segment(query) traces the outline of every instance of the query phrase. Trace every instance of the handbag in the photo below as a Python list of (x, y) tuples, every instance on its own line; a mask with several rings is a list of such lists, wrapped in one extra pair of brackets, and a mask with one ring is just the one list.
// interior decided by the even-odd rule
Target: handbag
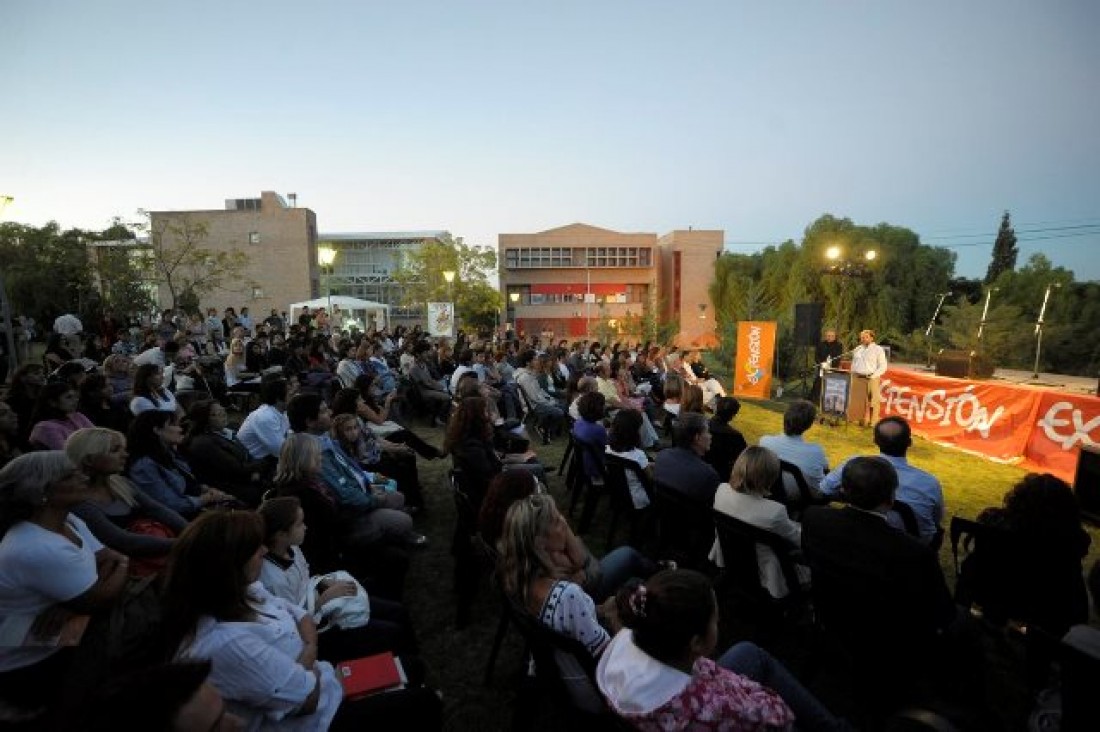
[[(343, 630), (366, 626), (370, 618), (370, 607), (369, 598), (365, 590), (353, 576), (342, 570), (326, 574), (313, 576), (310, 580), (310, 590), (307, 594), (306, 608), (317, 622), (319, 633), (336, 627)], [(318, 588), (322, 583), (349, 582), (355, 583), (356, 591), (354, 595), (335, 598), (318, 607), (317, 603), (320, 595)]]
[[(165, 566), (168, 558), (166, 554), (159, 557), (131, 557), (129, 576), (136, 578), (148, 577), (158, 574)], [(128, 525), (127, 530), (131, 533), (157, 537), (174, 539), (176, 535), (172, 529), (159, 521), (148, 518), (137, 518)]]

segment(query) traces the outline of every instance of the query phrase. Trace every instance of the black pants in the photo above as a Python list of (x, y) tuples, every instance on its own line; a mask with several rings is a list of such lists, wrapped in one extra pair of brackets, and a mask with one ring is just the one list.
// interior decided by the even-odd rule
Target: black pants
[(436, 447), (428, 443), (411, 431), (406, 429), (402, 429), (384, 437), (388, 441), (406, 445), (410, 447), (419, 455), (427, 459), (434, 459), (442, 456), (442, 452)]
[(424, 501), (415, 456), (383, 452), (378, 462), (364, 465), (367, 470), (381, 473), (397, 481), (398, 489), (406, 498), (406, 506), (420, 508), (424, 506)]
[(417, 654), (417, 644), (409, 615), (403, 605), (371, 593), (370, 598), (370, 618), (367, 625), (359, 628), (343, 629), (334, 628), (318, 634), (318, 654), (321, 659), (334, 663), (365, 657), (388, 651), (396, 655)]

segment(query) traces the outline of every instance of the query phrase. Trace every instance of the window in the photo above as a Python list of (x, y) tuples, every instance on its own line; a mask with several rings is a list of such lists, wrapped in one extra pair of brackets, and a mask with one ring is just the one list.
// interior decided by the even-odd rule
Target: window
[(260, 233), (256, 231), (251, 231), (248, 235), (248, 240), (250, 245), (256, 245), (260, 244)]
[(252, 299), (260, 299), (264, 298), (264, 293), (262, 287), (252, 287)]

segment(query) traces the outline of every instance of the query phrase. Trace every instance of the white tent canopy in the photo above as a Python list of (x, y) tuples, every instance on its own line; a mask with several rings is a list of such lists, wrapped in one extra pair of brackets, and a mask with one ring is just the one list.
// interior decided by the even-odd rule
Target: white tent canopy
[(382, 303), (341, 295), (333, 295), (329, 297), (321, 297), (306, 301), (290, 304), (289, 309), (289, 316), (292, 322), (297, 322), (298, 315), (307, 307), (312, 311), (322, 307), (331, 313), (332, 307), (337, 307), (344, 313), (346, 326), (349, 318), (356, 323), (362, 330), (373, 325), (380, 328), (388, 325), (390, 306)]

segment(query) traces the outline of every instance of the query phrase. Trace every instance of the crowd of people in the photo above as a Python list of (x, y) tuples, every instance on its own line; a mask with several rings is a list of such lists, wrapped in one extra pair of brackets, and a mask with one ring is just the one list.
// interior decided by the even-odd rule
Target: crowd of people
[[(834, 714), (766, 648), (740, 641), (716, 656), (720, 602), (713, 582), (730, 558), (706, 520), (691, 529), (704, 551), (677, 546), (662, 529), (669, 495), (709, 517), (714, 510), (781, 538), (802, 560), (794, 588), (771, 547), (756, 545), (760, 585), (775, 602), (807, 589), (830, 636), (861, 666), (867, 706), (881, 713), (950, 692), (981, 696), (982, 658), (967, 627), (973, 621), (949, 593), (937, 556), (947, 515), (940, 481), (905, 458), (913, 439), (905, 419), (890, 416), (875, 423), (876, 456), (855, 456), (831, 467), (823, 449), (805, 438), (818, 416), (810, 402), (791, 402), (782, 429), (750, 446), (735, 424), (740, 407), (694, 354), (661, 344), (430, 338), (419, 329), (344, 331), (340, 313), (305, 313), (294, 323), (275, 311), (261, 322), (244, 309), (184, 317), (170, 311), (137, 338), (107, 316), (80, 354), (60, 340), (41, 362), (19, 367), (0, 406), (0, 718), (33, 729), (288, 729), (439, 728), (443, 708), (403, 599), (409, 564), (430, 539), (417, 526), (429, 506), (420, 473), (425, 462), (448, 458), (475, 520), (467, 529), (484, 548), (515, 613), (577, 645), (553, 657), (572, 708), (585, 715), (613, 714), (636, 729), (849, 729), (851, 722)], [(967, 591), (990, 615), (1036, 625), (1051, 634), (1089, 638), (1082, 564), (1089, 542), (1067, 485), (1050, 476), (1029, 476), (981, 520), (1030, 550), (1014, 554), (1036, 592), (1026, 592), (994, 556), (970, 564)], [(587, 519), (617, 470), (622, 472), (623, 506), (638, 522), (629, 542), (595, 556), (548, 489), (552, 479), (588, 486)], [(344, 695), (337, 664), (387, 651), (399, 658), (406, 677), (401, 691), (358, 697)], [(569, 441), (577, 457), (568, 479), (539, 457), (542, 444)], [(444, 431), (417, 434), (414, 413)], [(951, 659), (950, 690), (933, 673)], [(123, 722), (138, 714), (149, 726)]]

